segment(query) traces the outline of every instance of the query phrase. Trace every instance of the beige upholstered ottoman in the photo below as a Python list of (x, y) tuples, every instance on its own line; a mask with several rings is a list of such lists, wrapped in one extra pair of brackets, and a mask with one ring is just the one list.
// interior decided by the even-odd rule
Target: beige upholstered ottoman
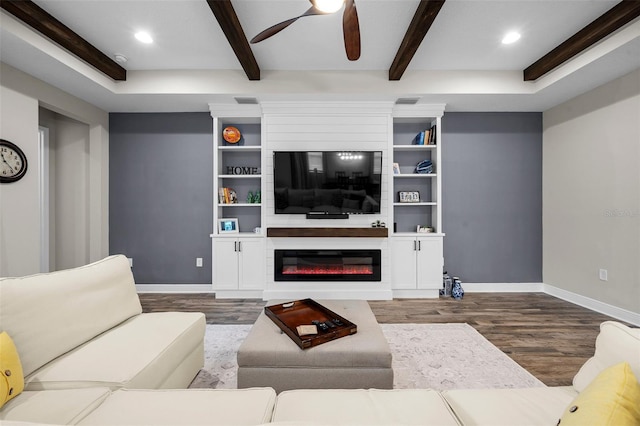
[[(237, 356), (238, 366), (238, 388), (261, 387), (267, 386), (273, 388), (278, 392), (295, 389), (347, 389), (368, 388), (391, 389), (393, 385), (392, 357), (388, 343), (367, 302), (359, 301), (331, 300), (318, 302), (357, 325), (357, 333), (304, 350), (300, 349), (275, 323), (262, 312), (245, 340), (240, 346)], [(271, 305), (279, 302), (270, 302), (266, 305)]]

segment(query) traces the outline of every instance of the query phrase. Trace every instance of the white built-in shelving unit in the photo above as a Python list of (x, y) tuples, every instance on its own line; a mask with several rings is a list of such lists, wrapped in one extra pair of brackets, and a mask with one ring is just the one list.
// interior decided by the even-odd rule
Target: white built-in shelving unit
[[(261, 110), (258, 105), (226, 105), (222, 107), (210, 104), (210, 110), (213, 120), (213, 142), (214, 150), (213, 167), (214, 189), (212, 245), (213, 260), (212, 283), (218, 297), (261, 297), (265, 279), (265, 234), (263, 228), (264, 218), (263, 203), (247, 202), (249, 193), (255, 194), (258, 190), (264, 197), (265, 189), (263, 174), (263, 136)], [(219, 219), (238, 218), (239, 233), (220, 233), (218, 225)], [(223, 129), (228, 126), (236, 127), (242, 134), (242, 140), (236, 144), (229, 144), (222, 137)], [(219, 188), (231, 188), (237, 193), (237, 203), (226, 203), (219, 198)], [(257, 172), (250, 174), (243, 174), (237, 171), (243, 168)]]
[[(266, 103), (262, 105), (209, 105), (213, 122), (213, 158), (214, 200), (212, 211), (213, 288), (217, 297), (295, 298), (299, 296), (333, 298), (437, 297), (442, 284), (443, 250), (442, 214), (441, 121), (445, 105), (394, 105), (390, 103)], [(272, 156), (275, 150), (380, 150), (383, 154), (382, 166), (385, 171), (381, 182), (382, 202), (381, 211), (373, 215), (358, 215), (340, 221), (310, 220), (301, 215), (274, 215)], [(346, 248), (379, 247), (382, 252), (382, 282), (276, 283), (273, 278), (273, 251), (277, 249), (315, 248)], [(296, 227), (370, 227), (374, 221), (386, 222), (389, 236), (373, 238), (267, 238), (267, 228)], [(435, 128), (436, 137), (434, 145), (413, 145), (412, 141), (417, 132)], [(221, 134), (226, 126), (235, 126), (244, 135), (241, 143), (232, 145), (225, 142)], [(238, 218), (239, 233), (219, 233), (218, 222), (224, 218)], [(238, 198), (238, 203), (226, 204), (218, 198), (218, 189), (233, 188)], [(398, 191), (419, 191), (419, 203), (400, 203)], [(416, 164), (430, 158), (434, 172), (427, 174), (414, 173)], [(261, 203), (247, 203), (248, 192), (261, 191)], [(256, 174), (237, 174), (235, 167), (258, 168)], [(417, 233), (417, 226), (432, 227), (432, 233)], [(399, 163), (400, 174), (393, 174), (392, 163)]]
[[(390, 262), (393, 279), (391, 283), (394, 297), (437, 297), (442, 284), (443, 253), (442, 208), (441, 118), (444, 112), (444, 105), (396, 105), (393, 112), (393, 135), (390, 142), (391, 162), (399, 165), (400, 174), (391, 173), (390, 208), (394, 230), (390, 238)], [(418, 133), (427, 130), (435, 131), (435, 144), (414, 145), (414, 139)], [(414, 172), (418, 163), (427, 159), (432, 161), (433, 173), (421, 174)], [(400, 202), (399, 191), (419, 192), (419, 202)], [(418, 226), (432, 228), (432, 233), (417, 233)]]

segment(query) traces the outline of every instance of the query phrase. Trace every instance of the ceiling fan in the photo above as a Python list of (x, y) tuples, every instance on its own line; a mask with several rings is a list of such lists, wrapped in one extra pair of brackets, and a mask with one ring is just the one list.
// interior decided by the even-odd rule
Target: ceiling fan
[(312, 6), (305, 12), (301, 15), (284, 21), (270, 27), (261, 32), (250, 41), (252, 44), (260, 42), (278, 33), (296, 21), (300, 18), (308, 16), (329, 14), (337, 12), (344, 3), (343, 22), (343, 35), (346, 54), (348, 59), (352, 62), (360, 58), (360, 33), (357, 12), (354, 0), (309, 0)]

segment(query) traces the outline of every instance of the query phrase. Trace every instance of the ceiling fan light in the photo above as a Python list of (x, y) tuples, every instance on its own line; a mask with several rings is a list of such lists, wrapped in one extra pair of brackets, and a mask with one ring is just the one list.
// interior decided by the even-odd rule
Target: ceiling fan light
[(314, 0), (313, 3), (316, 8), (323, 12), (328, 13), (334, 13), (338, 11), (344, 4), (344, 0)]

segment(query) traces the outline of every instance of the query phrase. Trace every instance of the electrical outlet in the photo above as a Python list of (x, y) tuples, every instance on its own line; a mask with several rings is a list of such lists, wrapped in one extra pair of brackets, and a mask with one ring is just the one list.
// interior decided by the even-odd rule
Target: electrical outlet
[(196, 267), (203, 267), (203, 258), (196, 258)]
[(599, 269), (599, 279), (602, 281), (608, 281), (608, 271), (605, 269)]
[(133, 258), (127, 258), (129, 262), (130, 268), (134, 267), (133, 266)]

